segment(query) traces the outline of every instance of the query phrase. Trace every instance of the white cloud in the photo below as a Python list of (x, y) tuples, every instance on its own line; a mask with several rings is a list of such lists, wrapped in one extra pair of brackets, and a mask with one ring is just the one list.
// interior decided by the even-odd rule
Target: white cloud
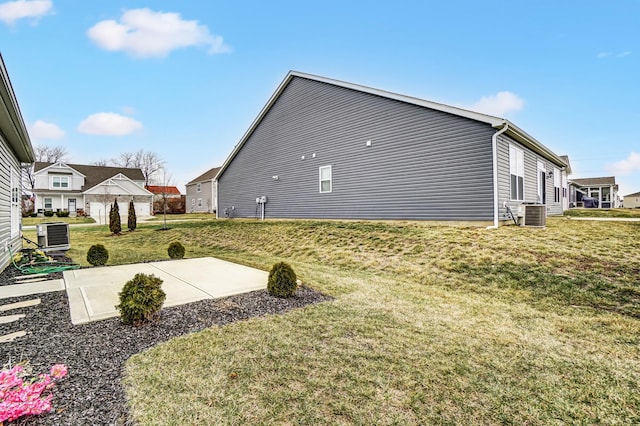
[(611, 52), (601, 52), (597, 54), (597, 58), (601, 59), (604, 58), (611, 56)]
[(617, 56), (621, 58), (624, 57), (629, 56), (631, 53), (631, 51), (626, 51), (619, 53)]
[(629, 51), (623, 51), (618, 53), (614, 52), (600, 52), (596, 55), (598, 59), (611, 58), (613, 57), (618, 58), (623, 58), (629, 56), (633, 52)]
[(52, 9), (53, 5), (51, 0), (33, 0), (29, 1), (25, 0), (17, 0), (0, 4), (0, 20), (10, 24), (20, 19), (27, 18), (32, 18), (35, 20), (49, 13)]
[(631, 152), (628, 158), (608, 165), (606, 166), (606, 170), (610, 173), (623, 175), (627, 175), (636, 172), (640, 172), (640, 154), (635, 152)]
[(114, 113), (101, 112), (89, 116), (78, 125), (77, 130), (82, 133), (97, 135), (122, 136), (130, 134), (143, 128), (142, 123), (129, 117)]
[(129, 115), (135, 115), (136, 113), (136, 111), (134, 107), (128, 106), (123, 106), (121, 109), (124, 114)]
[(66, 133), (59, 127), (53, 123), (48, 123), (41, 120), (37, 120), (30, 126), (29, 130), (29, 134), (32, 139), (37, 140), (56, 140), (60, 139), (64, 137)]
[(124, 11), (119, 23), (115, 20), (108, 20), (100, 21), (87, 31), (88, 37), (99, 46), (110, 51), (123, 51), (134, 57), (166, 57), (172, 50), (193, 46), (207, 46), (209, 54), (230, 52), (230, 48), (224, 44), (222, 37), (211, 34), (207, 26), (202, 25), (196, 20), (183, 20), (179, 13), (171, 13), (155, 12), (147, 8)]
[(524, 100), (518, 96), (508, 91), (500, 91), (496, 95), (484, 96), (470, 107), (472, 110), (495, 116), (503, 116), (512, 112), (516, 112), (522, 110), (524, 106)]

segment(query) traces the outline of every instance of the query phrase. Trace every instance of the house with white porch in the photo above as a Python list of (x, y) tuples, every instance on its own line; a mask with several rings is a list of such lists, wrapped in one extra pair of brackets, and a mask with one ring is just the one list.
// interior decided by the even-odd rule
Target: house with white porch
[(142, 171), (136, 168), (109, 167), (77, 164), (35, 162), (34, 167), (34, 180), (35, 210), (39, 213), (46, 211), (68, 211), (70, 215), (85, 214), (93, 218), (100, 223), (105, 223), (108, 219), (108, 214), (112, 204), (117, 198), (122, 218), (126, 218), (128, 211), (128, 203), (133, 199), (137, 217), (147, 217), (151, 215), (153, 194), (144, 187), (145, 181)]
[(615, 180), (615, 176), (607, 177), (579, 178), (571, 179), (570, 184), (570, 203), (571, 207), (606, 208), (618, 208), (621, 206), (620, 197), (618, 194), (618, 186)]

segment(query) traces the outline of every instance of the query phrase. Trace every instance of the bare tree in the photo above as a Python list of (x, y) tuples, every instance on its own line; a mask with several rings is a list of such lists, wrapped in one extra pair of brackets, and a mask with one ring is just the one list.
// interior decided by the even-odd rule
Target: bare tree
[(105, 166), (110, 166), (113, 162), (114, 161), (106, 159), (102, 159), (93, 162), (92, 165), (96, 166), (107, 167)]
[(153, 175), (158, 172), (163, 168), (164, 162), (157, 153), (150, 151), (145, 151), (142, 149), (136, 152), (129, 152), (121, 153), (118, 159), (114, 160), (114, 163), (120, 167), (135, 168), (141, 169), (145, 179), (145, 186), (148, 186), (152, 180)]
[(46, 162), (55, 163), (61, 161), (67, 161), (68, 157), (68, 152), (65, 147), (60, 146), (56, 146), (36, 145), (34, 148), (35, 160), (39, 162)]

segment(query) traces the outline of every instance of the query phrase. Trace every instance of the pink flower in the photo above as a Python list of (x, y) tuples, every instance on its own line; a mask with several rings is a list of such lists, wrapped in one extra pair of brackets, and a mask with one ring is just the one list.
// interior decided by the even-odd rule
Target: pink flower
[(63, 364), (56, 364), (51, 367), (50, 373), (53, 378), (58, 379), (62, 378), (66, 376), (68, 371), (67, 367)]

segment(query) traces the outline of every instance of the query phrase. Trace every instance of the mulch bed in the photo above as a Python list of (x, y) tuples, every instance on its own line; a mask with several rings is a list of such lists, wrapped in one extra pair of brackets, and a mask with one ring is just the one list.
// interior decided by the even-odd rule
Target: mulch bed
[[(27, 335), (9, 343), (0, 343), (0, 358), (3, 364), (28, 360), (33, 369), (33, 373), (47, 373), (53, 364), (62, 363), (68, 366), (69, 374), (57, 384), (54, 390), (53, 409), (51, 413), (20, 419), (11, 424), (22, 425), (127, 425), (132, 423), (127, 414), (126, 399), (120, 380), (126, 360), (131, 356), (164, 341), (213, 326), (220, 326), (249, 318), (282, 313), (292, 309), (330, 300), (331, 298), (302, 285), (294, 297), (287, 299), (272, 297), (264, 290), (213, 300), (206, 300), (163, 309), (159, 320), (141, 327), (125, 326), (118, 317), (81, 325), (71, 325), (67, 296), (65, 291), (61, 291), (0, 300), (0, 305), (37, 298), (43, 300), (40, 305), (3, 312), (4, 315), (24, 313), (27, 317), (12, 323), (0, 325), (0, 335), (22, 330), (28, 331)], [(9, 266), (0, 275), (0, 285), (9, 285), (14, 282), (9, 278), (15, 275), (15, 268)]]

